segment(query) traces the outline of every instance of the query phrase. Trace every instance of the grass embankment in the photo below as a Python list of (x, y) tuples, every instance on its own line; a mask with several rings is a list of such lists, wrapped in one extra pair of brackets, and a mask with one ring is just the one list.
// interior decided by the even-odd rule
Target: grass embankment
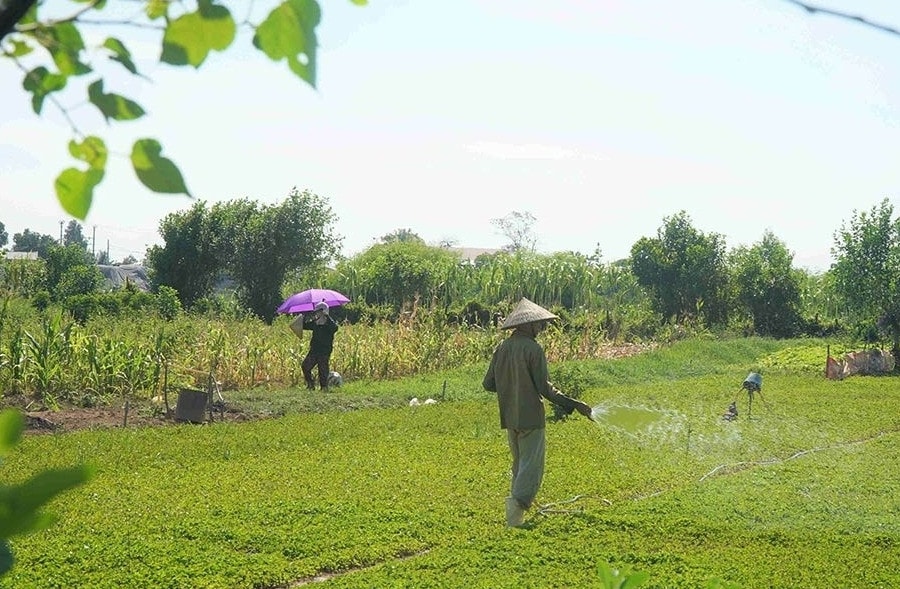
[[(330, 398), (299, 391), (250, 392), (228, 398), (235, 403), (263, 403), (267, 394), (280, 418), (250, 423), (84, 432), (28, 437), (3, 466), (6, 479), (20, 480), (41, 469), (87, 461), (98, 467), (93, 480), (55, 500), (50, 509), (61, 518), (51, 529), (13, 541), (17, 563), (0, 587), (256, 587), (294, 587), (324, 575), (331, 587), (600, 587), (600, 563), (649, 572), (644, 588), (703, 587), (720, 578), (724, 587), (892, 587), (900, 585), (900, 388), (895, 377), (854, 377), (837, 383), (823, 379), (824, 343), (752, 340), (690, 341), (624, 360), (579, 362), (577, 369), (585, 401), (602, 407), (619, 405), (657, 410), (662, 417), (649, 428), (629, 432), (576, 418), (548, 424), (548, 465), (539, 501), (545, 513), (532, 512), (526, 529), (505, 529), (502, 503), (508, 487), (508, 456), (493, 397), (479, 390), (484, 365), (380, 384), (350, 383)], [(750, 419), (740, 384), (751, 369), (762, 372), (765, 382)], [(719, 417), (736, 396), (741, 416), (730, 424)], [(440, 399), (437, 405), (408, 407), (412, 397)]]

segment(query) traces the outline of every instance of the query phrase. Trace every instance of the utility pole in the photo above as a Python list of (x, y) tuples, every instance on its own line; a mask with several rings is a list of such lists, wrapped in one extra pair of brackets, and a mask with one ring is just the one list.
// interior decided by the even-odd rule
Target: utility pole
[(96, 251), (96, 225), (93, 226), (92, 245), (92, 258), (93, 256), (96, 261), (95, 249)]
[(63, 246), (63, 227), (64, 221), (60, 220), (59, 222), (60, 226), (60, 233), (59, 244)]

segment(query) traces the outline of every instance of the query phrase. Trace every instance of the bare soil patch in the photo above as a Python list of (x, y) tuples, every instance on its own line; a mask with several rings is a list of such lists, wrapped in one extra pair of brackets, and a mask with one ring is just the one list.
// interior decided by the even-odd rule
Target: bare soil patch
[[(2, 408), (18, 408), (25, 416), (25, 430), (27, 434), (56, 433), (89, 429), (98, 429), (159, 427), (183, 423), (175, 417), (175, 407), (171, 407), (168, 411), (147, 401), (130, 402), (126, 405), (110, 405), (99, 407), (62, 406), (55, 408), (37, 406), (33, 400), (13, 397), (3, 399)], [(203, 423), (246, 421), (257, 418), (247, 413), (233, 408), (222, 407), (204, 415)]]

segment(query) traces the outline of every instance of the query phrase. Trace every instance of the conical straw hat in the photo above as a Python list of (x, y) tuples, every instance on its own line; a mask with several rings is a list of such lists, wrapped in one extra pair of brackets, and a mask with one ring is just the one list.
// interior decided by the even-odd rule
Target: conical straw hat
[(505, 319), (501, 327), (503, 329), (510, 329), (525, 324), (538, 321), (547, 321), (559, 318), (554, 314), (526, 298), (522, 298), (515, 308)]

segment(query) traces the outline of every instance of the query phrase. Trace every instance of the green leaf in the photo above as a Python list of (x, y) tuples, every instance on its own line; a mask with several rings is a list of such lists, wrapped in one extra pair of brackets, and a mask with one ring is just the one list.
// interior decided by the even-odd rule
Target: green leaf
[(48, 69), (43, 66), (39, 66), (26, 74), (23, 80), (23, 88), (27, 91), (32, 93), (32, 105), (33, 109), (36, 114), (41, 114), (44, 99), (51, 93), (62, 89), (66, 86), (67, 76), (50, 73)]
[(101, 111), (107, 121), (111, 118), (118, 121), (131, 120), (139, 118), (145, 114), (143, 108), (135, 102), (127, 98), (117, 94), (105, 94), (103, 91), (103, 80), (99, 79), (91, 84), (88, 89), (89, 100)]
[(68, 168), (61, 173), (54, 182), (58, 200), (65, 211), (77, 219), (84, 220), (91, 207), (94, 188), (101, 182), (104, 176), (108, 152), (102, 139), (95, 136), (90, 136), (80, 143), (71, 140), (68, 145), (70, 154), (77, 159), (86, 162), (89, 166), (87, 170), (80, 170), (76, 168)]
[(8, 538), (12, 536), (44, 529), (54, 521), (54, 517), (40, 513), (39, 509), (56, 496), (61, 493), (84, 483), (93, 475), (93, 469), (83, 465), (74, 467), (48, 470), (39, 473), (21, 485), (3, 488), (0, 500), (0, 538)]
[(129, 71), (133, 74), (139, 75), (130, 53), (126, 46), (119, 40), (113, 37), (108, 37), (103, 44), (103, 47), (109, 49), (112, 53), (111, 59), (120, 63)]
[(315, 29), (321, 19), (321, 12), (316, 0), (286, 0), (271, 11), (267, 17), (256, 29), (253, 44), (267, 55), (272, 61), (286, 60), (290, 69), (310, 85), (315, 87), (316, 62), (316, 53), (317, 43)]
[(352, 3), (359, 6), (364, 6), (368, 4), (367, 0), (351, 0)]
[(642, 571), (637, 572), (633, 572), (628, 575), (621, 589), (635, 589), (645, 583), (649, 578), (649, 573)]
[(167, 10), (170, 0), (149, 0), (145, 7), (145, 14), (149, 19), (154, 20), (167, 15)]
[(159, 193), (181, 193), (191, 196), (186, 187), (181, 173), (175, 164), (170, 160), (161, 156), (162, 148), (157, 140), (146, 138), (135, 142), (132, 150), (131, 159), (136, 174), (139, 180), (152, 191)]
[(34, 2), (28, 10), (23, 18), (19, 20), (19, 25), (32, 25), (36, 24), (37, 20), (37, 11), (38, 3)]
[(89, 66), (80, 61), (80, 53), (84, 50), (85, 46), (78, 28), (72, 22), (63, 22), (43, 29), (44, 34), (35, 36), (45, 47), (51, 55), (61, 75), (82, 75), (91, 71)]
[(0, 412), (0, 455), (5, 455), (17, 444), (21, 437), (24, 427), (24, 418), (18, 410), (11, 409)]
[(163, 40), (163, 49), (160, 61), (174, 65), (191, 65), (197, 68), (202, 64), (211, 50), (223, 51), (233, 42), (236, 32), (236, 24), (227, 8), (215, 4), (210, 0), (199, 0), (197, 12), (184, 14), (170, 23), (166, 29)]
[(93, 170), (82, 171), (76, 168), (66, 168), (57, 178), (55, 182), (55, 188), (58, 200), (65, 211), (72, 216), (80, 220), (84, 221), (91, 206), (94, 188), (102, 181), (104, 175), (103, 171)]
[(105, 144), (101, 138), (94, 136), (87, 136), (83, 142), (79, 143), (72, 141), (69, 142), (68, 148), (71, 155), (76, 158), (87, 163), (91, 169), (104, 170), (106, 164), (108, 153)]
[(13, 39), (11, 42), (13, 49), (4, 53), (4, 55), (11, 57), (20, 57), (28, 54), (32, 52), (33, 48), (29, 44), (22, 40), (17, 39)]

